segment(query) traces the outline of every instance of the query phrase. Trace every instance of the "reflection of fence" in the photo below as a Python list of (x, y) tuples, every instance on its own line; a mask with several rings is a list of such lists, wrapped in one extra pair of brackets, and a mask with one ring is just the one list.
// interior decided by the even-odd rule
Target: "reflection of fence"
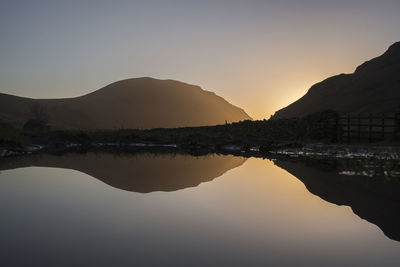
[(336, 128), (338, 131), (338, 140), (348, 141), (366, 141), (371, 142), (383, 140), (388, 139), (395, 139), (399, 138), (400, 130), (400, 113), (389, 115), (382, 114), (378, 115), (377, 114), (361, 115), (362, 114), (354, 115), (340, 115), (336, 116), (335, 120)]

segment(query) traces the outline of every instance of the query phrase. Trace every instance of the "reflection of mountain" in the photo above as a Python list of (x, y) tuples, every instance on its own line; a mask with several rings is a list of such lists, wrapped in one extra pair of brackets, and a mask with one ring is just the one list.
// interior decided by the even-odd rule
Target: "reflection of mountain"
[(0, 170), (12, 169), (31, 166), (64, 168), (77, 170), (92, 176), (111, 186), (124, 190), (145, 193), (156, 191), (173, 191), (190, 187), (194, 187), (204, 182), (210, 181), (220, 176), (227, 171), (243, 164), (247, 159), (230, 155), (195, 156), (176, 154), (163, 154), (159, 155), (151, 154), (121, 155), (86, 153), (88, 154), (69, 154), (60, 156), (52, 155), (33, 155), (25, 157), (19, 157), (4, 159), (0, 162)]
[(310, 166), (300, 162), (283, 161), (277, 160), (275, 164), (289, 172), (303, 182), (309, 191), (325, 200), (338, 205), (343, 205), (350, 206), (355, 214), (381, 228), (385, 235), (392, 239), (400, 241), (400, 183), (389, 183), (384, 178), (378, 177), (344, 176), (333, 172)]

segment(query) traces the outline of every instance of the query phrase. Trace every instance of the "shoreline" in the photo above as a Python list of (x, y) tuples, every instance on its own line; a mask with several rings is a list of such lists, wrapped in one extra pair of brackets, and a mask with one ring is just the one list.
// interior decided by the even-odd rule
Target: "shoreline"
[(54, 150), (44, 146), (36, 145), (27, 146), (24, 150), (4, 150), (0, 149), (0, 160), (9, 161), (19, 157), (35, 157), (43, 155), (54, 155), (61, 156), (69, 154), (104, 153), (114, 154), (115, 156), (132, 155), (143, 153), (162, 154), (183, 154), (193, 156), (205, 156), (214, 154), (223, 155), (230, 155), (247, 158), (257, 158), (268, 159), (274, 161), (301, 163), (307, 166), (313, 166), (318, 168), (325, 172), (333, 171), (338, 174), (344, 177), (355, 177), (373, 179), (377, 177), (386, 181), (400, 182), (400, 146), (370, 146), (330, 145), (314, 143), (296, 147), (281, 148), (274, 150), (266, 151), (261, 147), (242, 147), (235, 145), (230, 145), (221, 147), (205, 148), (182, 146), (171, 144), (155, 144), (133, 143), (129, 144), (115, 143), (97, 143), (90, 146), (83, 146), (79, 144), (72, 144), (66, 145), (64, 149), (60, 149)]
[(355, 159), (400, 160), (400, 145), (382, 145), (360, 144), (334, 144), (312, 143), (305, 144), (291, 143), (278, 143), (266, 145), (243, 145), (231, 143), (232, 144), (215, 145), (211, 144), (207, 145), (192, 144), (150, 143), (143, 142), (139, 143), (111, 142), (94, 142), (89, 144), (77, 143), (65, 143), (54, 145), (31, 144), (21, 147), (6, 146), (0, 147), (0, 158), (41, 153), (54, 153), (83, 152), (95, 149), (104, 150), (108, 149), (129, 152), (129, 151), (142, 150), (154, 151), (164, 150), (172, 152), (184, 152), (196, 154), (202, 154), (217, 153), (247, 156), (255, 156), (259, 157), (268, 156), (285, 156), (293, 158), (311, 158), (330, 159), (334, 158)]

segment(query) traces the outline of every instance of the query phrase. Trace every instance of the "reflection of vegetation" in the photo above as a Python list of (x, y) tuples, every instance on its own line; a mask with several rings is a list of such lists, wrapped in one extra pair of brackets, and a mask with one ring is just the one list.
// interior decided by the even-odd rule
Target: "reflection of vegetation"
[(375, 177), (377, 176), (386, 177), (386, 180), (393, 180), (398, 181), (398, 178), (400, 178), (400, 164), (399, 160), (391, 160), (369, 159), (364, 159), (352, 160), (348, 159), (346, 160), (339, 161), (340, 165), (339, 166), (339, 174), (351, 176), (360, 176)]
[(297, 158), (281, 157), (276, 157), (281, 161), (287, 161), (303, 163), (307, 166), (315, 168), (325, 172), (333, 172), (343, 176), (358, 176), (356, 179), (360, 181), (360, 177), (366, 177), (361, 180), (363, 181), (369, 181), (373, 177), (384, 177), (385, 181), (400, 182), (400, 161), (396, 159), (362, 158), (313, 158), (301, 157)]

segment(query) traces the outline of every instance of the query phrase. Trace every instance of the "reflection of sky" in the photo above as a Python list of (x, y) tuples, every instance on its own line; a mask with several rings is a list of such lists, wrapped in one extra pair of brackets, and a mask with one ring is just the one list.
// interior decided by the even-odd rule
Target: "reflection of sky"
[(340, 266), (359, 264), (361, 266), (371, 266), (400, 263), (400, 243), (387, 239), (378, 227), (365, 221), (354, 215), (349, 207), (332, 205), (309, 193), (301, 182), (269, 161), (251, 158), (240, 167), (231, 170), (211, 182), (203, 183), (196, 187), (173, 192), (157, 192), (146, 194), (133, 193), (113, 188), (89, 176), (76, 171), (51, 168), (27, 168), (5, 171), (0, 174), (0, 237), (0, 249), (3, 260), (16, 255), (20, 261), (54, 264), (64, 262), (74, 266), (77, 262), (89, 264), (158, 263), (190, 266), (193, 262), (200, 266), (231, 264), (242, 265), (252, 264), (265, 266), (265, 263), (295, 263), (301, 265), (309, 264), (319, 266), (332, 262)]
[(279, 1), (92, 1), (28, 1), (8, 0), (0, 2), (0, 91), (19, 95), (37, 97), (54, 97), (75, 96), (92, 91), (117, 80), (133, 77), (147, 76), (176, 79), (199, 85), (205, 89), (217, 92), (231, 102), (244, 108), (253, 118), (264, 118), (277, 109), (300, 97), (314, 83), (333, 74), (353, 71), (357, 65), (381, 53), (400, 37), (400, 2), (394, 0), (370, 1), (366, 0), (334, 1), (323, 0)]

